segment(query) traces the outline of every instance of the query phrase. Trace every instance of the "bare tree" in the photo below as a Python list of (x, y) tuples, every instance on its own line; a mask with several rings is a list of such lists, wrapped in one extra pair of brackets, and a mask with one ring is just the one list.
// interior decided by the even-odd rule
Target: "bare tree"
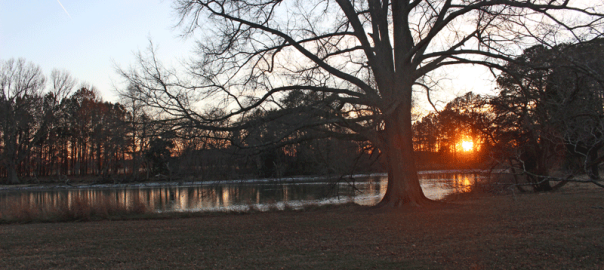
[(37, 133), (35, 127), (36, 123), (35, 119), (41, 115), (39, 111), (42, 91), (44, 90), (46, 80), (39, 66), (27, 62), (23, 59), (14, 60), (14, 58), (9, 60), (0, 62), (0, 122), (2, 134), (3, 149), (1, 155), (2, 162), (7, 170), (8, 183), (13, 184), (18, 184), (19, 180), (17, 170), (17, 166), (24, 158), (36, 139), (40, 138), (41, 134)]
[(71, 75), (68, 71), (55, 69), (51, 73), (51, 79), (52, 87), (50, 91), (55, 98), (56, 101), (59, 102), (65, 99), (71, 95), (74, 88), (77, 82)]
[[(53, 155), (53, 157), (62, 156), (67, 156), (68, 143), (65, 135), (68, 133), (66, 120), (67, 112), (67, 103), (65, 102), (72, 92), (77, 82), (68, 71), (55, 69), (51, 72), (50, 79), (50, 88), (48, 92), (44, 94), (42, 107), (43, 113), (40, 119), (36, 119), (40, 130), (39, 134), (43, 137), (44, 145), (48, 145), (52, 149), (63, 149), (62, 153), (57, 155)], [(61, 170), (55, 170), (54, 172), (60, 179)], [(74, 145), (72, 143), (72, 154)]]
[[(141, 91), (138, 97), (149, 106), (159, 110), (176, 126), (215, 131), (224, 139), (234, 132), (245, 135), (245, 130), (259, 123), (238, 121), (254, 110), (280, 108), (279, 97), (296, 90), (319, 93), (320, 99), (294, 108), (285, 108), (263, 120), (268, 121), (294, 114), (305, 114), (313, 117), (301, 117), (271, 143), (286, 143), (298, 130), (315, 129), (328, 136), (370, 140), (381, 152), (388, 171), (388, 187), (380, 206), (422, 205), (430, 201), (424, 195), (419, 184), (412, 143), (412, 99), (415, 85), (436, 70), (455, 65), (472, 64), (485, 66), (494, 70), (504, 68), (503, 63), (511, 61), (527, 47), (536, 44), (554, 45), (560, 41), (582, 42), (602, 34), (602, 7), (580, 1), (540, 0), (368, 0), (364, 1), (348, 0), (245, 0), (237, 1), (175, 0), (175, 6), (185, 35), (202, 34), (199, 44), (199, 60), (192, 62), (185, 76), (164, 67), (157, 60), (154, 50), (147, 56), (140, 55), (138, 64), (130, 70), (121, 70), (121, 74)], [(210, 110), (202, 112), (197, 108), (210, 105)], [(345, 130), (336, 134), (332, 131), (334, 126)]]

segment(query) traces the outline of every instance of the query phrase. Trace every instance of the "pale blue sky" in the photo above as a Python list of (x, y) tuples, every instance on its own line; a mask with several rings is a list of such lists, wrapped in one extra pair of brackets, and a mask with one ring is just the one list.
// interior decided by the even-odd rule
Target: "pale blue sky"
[(0, 59), (23, 58), (41, 66), (47, 76), (54, 68), (65, 69), (81, 82), (86, 82), (95, 86), (105, 100), (117, 101), (113, 86), (124, 87), (122, 80), (115, 71), (115, 64), (126, 67), (135, 62), (134, 53), (147, 48), (150, 37), (158, 48), (159, 56), (166, 62), (187, 57), (193, 48), (193, 39), (185, 40), (179, 36), (180, 31), (173, 28), (176, 21), (171, 5), (171, 1), (165, 0), (84, 0), (60, 0), (65, 10), (61, 6), (57, 0), (0, 0)]
[[(135, 52), (146, 50), (149, 44), (149, 38), (153, 40), (160, 60), (169, 66), (177, 64), (179, 60), (188, 58), (194, 48), (194, 38), (182, 39), (180, 29), (174, 29), (176, 19), (170, 0), (60, 0), (65, 10), (61, 6), (57, 0), (0, 0), (0, 59), (23, 58), (41, 66), (47, 76), (53, 68), (64, 69), (70, 72), (78, 81), (92, 84), (98, 89), (104, 100), (115, 102), (118, 100), (114, 89), (127, 87), (115, 70), (116, 65), (126, 68), (135, 62)], [(456, 79), (443, 85), (450, 90), (441, 93), (435, 100), (449, 100), (468, 91), (484, 92), (492, 89), (491, 78), (485, 70), (466, 68), (447, 69), (447, 76)], [(420, 101), (426, 94), (419, 94)]]

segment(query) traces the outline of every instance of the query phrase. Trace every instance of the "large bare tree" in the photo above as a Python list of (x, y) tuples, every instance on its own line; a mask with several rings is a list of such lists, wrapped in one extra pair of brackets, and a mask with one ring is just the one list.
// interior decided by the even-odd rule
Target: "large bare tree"
[[(176, 0), (174, 4), (179, 16), (179, 24), (187, 35), (199, 35), (198, 58), (189, 65), (187, 75), (163, 67), (152, 48), (149, 55), (141, 55), (136, 66), (129, 70), (121, 70), (122, 76), (142, 91), (135, 96), (151, 107), (159, 110), (178, 127), (190, 127), (243, 137), (247, 128), (257, 126), (258, 122), (242, 122), (246, 115), (258, 110), (276, 110), (266, 121), (294, 114), (300, 115), (300, 120), (289, 124), (275, 143), (283, 143), (303, 129), (320, 130), (327, 136), (337, 136), (369, 140), (381, 152), (388, 170), (388, 189), (380, 206), (421, 205), (430, 202), (424, 195), (419, 184), (412, 143), (412, 102), (414, 90), (428, 91), (425, 83), (435, 71), (456, 65), (481, 65), (494, 70), (502, 68), (525, 48), (537, 44), (552, 46), (560, 42), (582, 42), (602, 35), (602, 7), (588, 1), (536, 0), (311, 0), (217, 0)], [(290, 91), (316, 92), (321, 98), (292, 108), (283, 106), (279, 101)]]

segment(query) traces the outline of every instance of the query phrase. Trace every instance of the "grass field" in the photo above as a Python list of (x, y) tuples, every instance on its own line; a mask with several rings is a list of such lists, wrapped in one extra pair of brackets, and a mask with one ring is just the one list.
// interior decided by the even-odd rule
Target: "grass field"
[(49, 268), (174, 269), (206, 268), (211, 269), (604, 269), (604, 189), (574, 187), (548, 194), (507, 195), (503, 196), (477, 195), (461, 196), (445, 204), (421, 208), (409, 208), (385, 211), (352, 205), (311, 210), (240, 214), (206, 214), (194, 217), (111, 221), (18, 224), (0, 225), (0, 269), (45, 269)]

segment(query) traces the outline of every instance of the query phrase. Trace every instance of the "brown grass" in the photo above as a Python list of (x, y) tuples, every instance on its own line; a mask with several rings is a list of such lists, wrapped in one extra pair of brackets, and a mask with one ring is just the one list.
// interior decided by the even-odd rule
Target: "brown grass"
[(0, 225), (0, 268), (13, 269), (73, 269), (96, 268), (129, 269), (186, 269), (197, 268), (220, 269), (604, 269), (604, 189), (565, 189), (557, 193), (496, 196), (469, 194), (460, 196), (450, 203), (418, 209), (378, 210), (352, 205), (304, 211), (287, 211), (236, 215), (228, 214), (208, 214), (186, 218), (172, 218), (143, 220), (21, 224)]
[(57, 205), (51, 205), (40, 208), (38, 205), (27, 202), (15, 202), (0, 210), (0, 223), (20, 223), (43, 222), (80, 221), (105, 220), (118, 219), (134, 215), (141, 215), (146, 214), (150, 211), (145, 204), (139, 200), (135, 200), (129, 208), (106, 196), (102, 196), (94, 199), (79, 196), (72, 199), (71, 202), (63, 202)]

